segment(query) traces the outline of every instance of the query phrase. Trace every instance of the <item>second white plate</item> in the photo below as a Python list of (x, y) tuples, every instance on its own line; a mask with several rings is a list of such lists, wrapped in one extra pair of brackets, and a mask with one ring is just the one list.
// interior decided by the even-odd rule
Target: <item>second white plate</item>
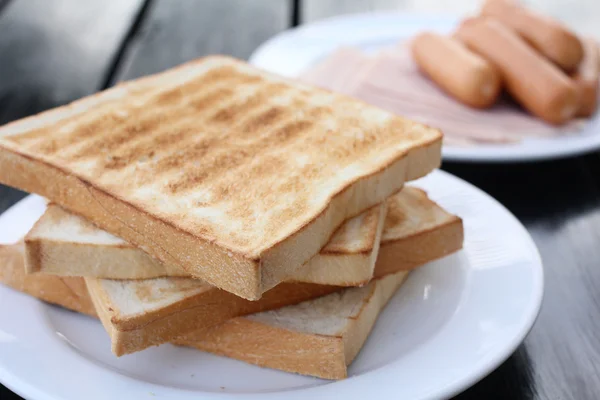
[[(340, 46), (353, 46), (368, 52), (391, 46), (424, 30), (436, 31), (442, 33), (451, 32), (460, 18), (439, 15), (396, 13), (392, 12), (378, 12), (334, 17), (286, 31), (272, 38), (257, 49), (250, 58), (250, 62), (259, 67), (286, 76), (295, 77)], [(595, 117), (588, 121), (583, 129), (577, 133), (551, 138), (528, 138), (516, 144), (486, 144), (464, 147), (445, 145), (443, 151), (444, 160), (476, 162), (506, 162), (529, 161), (558, 158), (576, 155), (600, 149), (600, 113), (596, 113)]]

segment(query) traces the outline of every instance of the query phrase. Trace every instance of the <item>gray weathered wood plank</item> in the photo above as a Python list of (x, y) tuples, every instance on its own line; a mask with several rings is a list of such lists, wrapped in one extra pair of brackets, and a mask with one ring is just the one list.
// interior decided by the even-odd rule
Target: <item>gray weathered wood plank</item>
[(287, 28), (291, 18), (292, 7), (290, 1), (282, 0), (255, 0), (251, 1), (241, 0), (156, 0), (149, 11), (149, 15), (131, 46), (116, 79), (123, 80), (158, 72), (187, 61), (209, 54), (225, 54), (246, 59), (256, 47), (273, 35)]
[(2, 12), (3, 8), (7, 5), (10, 0), (0, 0), (0, 13)]
[(544, 263), (545, 279), (545, 294), (541, 313), (531, 333), (515, 355), (506, 363), (481, 382), (458, 397), (462, 400), (486, 398), (494, 399), (515, 398), (538, 399), (588, 399), (600, 390), (600, 376), (595, 362), (600, 356), (600, 352), (595, 345), (600, 324), (592, 315), (597, 315), (600, 309), (600, 274), (597, 266), (600, 250), (597, 244), (600, 240), (600, 192), (585, 157), (544, 163), (503, 166), (494, 165), (480, 166), (446, 163), (443, 168), (479, 186), (504, 204), (524, 223), (537, 245)]
[[(94, 92), (100, 88), (122, 42), (126, 36), (144, 1), (140, 0), (107, 1), (103, 0), (11, 0), (0, 11), (0, 125), (71, 101)], [(24, 193), (0, 185), (0, 213), (22, 197)]]
[(105, 1), (101, 0), (88, 0), (84, 2), (72, 0), (16, 0), (8, 4), (0, 18), (0, 124), (53, 107), (97, 91), (119, 47), (142, 4), (142, 0)]

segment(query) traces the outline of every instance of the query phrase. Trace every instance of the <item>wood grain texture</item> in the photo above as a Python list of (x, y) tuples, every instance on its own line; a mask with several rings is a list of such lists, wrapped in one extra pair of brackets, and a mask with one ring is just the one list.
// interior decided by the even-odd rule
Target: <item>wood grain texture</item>
[(0, 99), (0, 124), (44, 110), (74, 100), (97, 90), (113, 60), (119, 45), (141, 5), (141, 0), (110, 1), (91, 0), (83, 2), (70, 0), (14, 0), (7, 5), (0, 16)]
[(3, 8), (7, 5), (10, 0), (0, 0), (0, 15), (2, 12)]
[(243, 0), (155, 0), (149, 10), (149, 14), (127, 52), (115, 80), (125, 80), (161, 71), (190, 60), (209, 54), (224, 54), (246, 59), (256, 47), (273, 35), (287, 28), (291, 20), (292, 7), (290, 1), (276, 0), (254, 0), (250, 2)]
[[(110, 68), (120, 44), (142, 4), (142, 0), (107, 1), (101, 0), (88, 0), (84, 2), (73, 0), (11, 0), (4, 8), (0, 2), (0, 125), (19, 118), (36, 113), (55, 106), (61, 105), (96, 91), (102, 84), (106, 71)], [(24, 196), (24, 193), (0, 185), (0, 212)]]
[(462, 400), (486, 398), (495, 399), (513, 398), (534, 399), (592, 399), (600, 388), (600, 376), (596, 361), (600, 356), (600, 349), (596, 344), (600, 323), (596, 316), (600, 308), (600, 274), (596, 263), (600, 255), (600, 193), (588, 157), (558, 161), (517, 165), (489, 165), (445, 164), (444, 169), (473, 183), (500, 201), (524, 223), (539, 248), (544, 263), (545, 279), (545, 295), (541, 313), (532, 331), (517, 353), (488, 377), (458, 397)]

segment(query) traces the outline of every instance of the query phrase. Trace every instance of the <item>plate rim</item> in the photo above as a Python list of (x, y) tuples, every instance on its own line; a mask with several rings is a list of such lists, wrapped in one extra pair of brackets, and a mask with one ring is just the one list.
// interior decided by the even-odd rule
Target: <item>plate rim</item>
[[(454, 162), (499, 164), (506, 163), (527, 163), (562, 159), (590, 153), (600, 149), (600, 108), (586, 123), (590, 132), (598, 132), (588, 135), (575, 137), (574, 143), (571, 137), (570, 144), (565, 146), (566, 139), (551, 147), (541, 146), (533, 146), (524, 151), (522, 147), (513, 147), (509, 145), (479, 144), (467, 147), (443, 146), (442, 153), (444, 160)], [(461, 16), (455, 13), (445, 13), (390, 10), (380, 10), (364, 12), (339, 14), (296, 26), (280, 32), (263, 42), (253, 51), (248, 60), (251, 64), (270, 71), (269, 67), (262, 61), (271, 51), (275, 51), (284, 41), (295, 40), (295, 36), (320, 29), (338, 29), (335, 25), (362, 22), (373, 23), (381, 19), (398, 18), (401, 22), (414, 21), (433, 21), (450, 25), (455, 24), (460, 20)], [(542, 139), (543, 143), (552, 143), (552, 138)], [(539, 139), (531, 138), (534, 142)]]
[[(437, 170), (430, 175), (436, 174), (440, 175), (440, 179), (448, 179), (452, 181), (452, 185), (463, 185), (494, 204), (507, 217), (512, 219), (512, 223), (516, 223), (515, 227), (519, 229), (527, 241), (527, 248), (531, 251), (532, 261), (528, 263), (531, 269), (533, 278), (531, 291), (532, 295), (527, 308), (521, 317), (523, 322), (511, 340), (502, 342), (503, 344), (497, 347), (493, 356), (482, 366), (478, 369), (472, 369), (459, 378), (449, 382), (443, 387), (438, 387), (435, 392), (424, 394), (422, 398), (429, 398), (433, 396), (452, 396), (463, 391), (479, 381), (495, 369), (511, 356), (529, 333), (537, 320), (542, 304), (544, 292), (544, 278), (543, 263), (538, 249), (530, 234), (520, 221), (503, 205), (487, 193), (468, 182), (445, 171)], [(10, 366), (0, 362), (0, 381), (12, 391), (26, 398), (46, 400), (55, 400), (62, 399), (64, 395), (42, 393), (38, 387), (15, 375), (10, 370)], [(327, 395), (334, 387), (327, 384), (323, 386), (305, 388), (290, 392), (256, 393), (233, 393), (193, 392), (196, 398), (273, 398), (279, 394), (288, 395), (294, 398), (299, 398), (308, 394), (319, 395), (321, 390)], [(96, 372), (98, 367), (110, 376), (103, 375), (105, 380), (111, 380), (115, 379), (127, 385), (132, 382), (150, 391), (164, 392), (166, 396), (188, 393), (189, 390), (174, 388), (137, 380), (96, 365), (91, 369)], [(5, 211), (8, 212), (19, 204), (28, 200), (32, 196), (27, 196)], [(379, 368), (392, 374), (396, 368), (392, 364), (388, 368)], [(370, 371), (369, 375), (378, 371)], [(182, 396), (188, 400), (190, 396)], [(353, 395), (361, 396), (360, 392)], [(325, 388), (330, 386), (329, 391)]]

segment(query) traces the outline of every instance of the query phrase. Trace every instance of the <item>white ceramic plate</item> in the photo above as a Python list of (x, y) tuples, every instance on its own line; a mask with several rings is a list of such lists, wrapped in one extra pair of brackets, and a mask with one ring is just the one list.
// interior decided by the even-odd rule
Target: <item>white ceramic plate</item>
[[(0, 382), (30, 400), (156, 399), (301, 399), (332, 396), (348, 399), (382, 398), (423, 399), (448, 397), (470, 386), (503, 362), (521, 342), (530, 329), (538, 313), (543, 293), (543, 275), (541, 261), (535, 245), (522, 225), (499, 203), (475, 187), (443, 171), (437, 171), (414, 183), (429, 192), (430, 196), (448, 210), (463, 217), (466, 231), (464, 251), (427, 265), (413, 272), (383, 312), (366, 344), (350, 369), (350, 377), (344, 381), (332, 382), (266, 369), (184, 348), (167, 345), (120, 358), (112, 356), (108, 336), (96, 320), (48, 305), (0, 285)], [(25, 233), (44, 209), (43, 199), (31, 195), (0, 216), (0, 243), (12, 243)]]
[[(447, 33), (452, 31), (459, 19), (442, 15), (412, 14), (386, 12), (339, 16), (324, 20), (286, 31), (274, 37), (258, 48), (250, 58), (250, 62), (264, 69), (286, 76), (295, 77), (339, 46), (344, 45), (360, 48), (368, 52), (393, 45), (424, 30), (429, 30)], [(586, 123), (585, 127), (577, 133), (554, 138), (530, 138), (518, 143), (509, 145), (487, 144), (465, 147), (446, 145), (443, 150), (444, 159), (458, 161), (505, 162), (528, 161), (557, 158), (576, 155), (595, 150), (600, 148), (600, 112), (595, 117)]]

